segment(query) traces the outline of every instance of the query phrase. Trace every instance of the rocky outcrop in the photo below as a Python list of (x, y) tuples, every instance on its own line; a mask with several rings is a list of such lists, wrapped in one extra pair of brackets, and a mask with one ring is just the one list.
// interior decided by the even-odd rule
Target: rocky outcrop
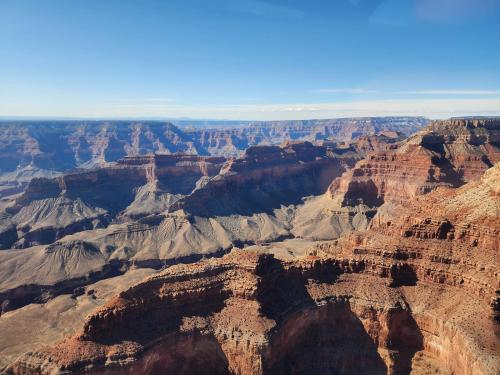
[(432, 123), (429, 127), (413, 136), (397, 148), (369, 153), (365, 159), (357, 163), (354, 168), (332, 183), (328, 190), (328, 195), (340, 201), (343, 206), (354, 206), (361, 203), (375, 208), (386, 202), (401, 202), (429, 192), (440, 186), (458, 187), (467, 182), (478, 179), (484, 171), (500, 160), (500, 119), (458, 120), (439, 121)]
[[(6, 373), (46, 373), (62, 371), (78, 372), (82, 371), (116, 373), (127, 371), (138, 373), (150, 373), (159, 370), (166, 372), (259, 374), (264, 373), (299, 373), (303, 371), (336, 371), (340, 373), (401, 373), (408, 369), (413, 354), (422, 348), (421, 335), (401, 297), (395, 292), (383, 303), (375, 305), (347, 294), (348, 288), (337, 288), (334, 280), (340, 273), (360, 271), (360, 265), (308, 259), (296, 264), (285, 264), (268, 255), (236, 252), (215, 262), (205, 262), (190, 266), (176, 266), (127, 290), (88, 318), (81, 332), (51, 349), (22, 357)], [(363, 353), (361, 361), (358, 353)]]
[(492, 166), (500, 160), (500, 118), (485, 118), (483, 119), (455, 119), (443, 121), (437, 121), (430, 124), (428, 128), (412, 137), (407, 144), (421, 143), (422, 146), (435, 151), (448, 160), (461, 183), (476, 180), (480, 178), (484, 171)]
[(154, 269), (142, 268), (129, 271), (122, 275), (107, 278), (93, 283), (87, 287), (79, 287), (70, 289), (64, 294), (58, 296), (44, 303), (31, 304), (23, 308), (8, 312), (3, 311), (0, 321), (0, 373), (22, 353), (34, 350), (42, 346), (51, 345), (79, 330), (86, 316), (117, 294), (156, 272)]
[(360, 156), (355, 150), (349, 148), (339, 152), (335, 149), (323, 146), (315, 146), (308, 142), (292, 143), (281, 146), (261, 146), (248, 148), (243, 157), (230, 160), (221, 170), (220, 174), (208, 180), (190, 195), (180, 201), (178, 206), (195, 215), (204, 216), (225, 216), (233, 214), (248, 215), (258, 212), (271, 212), (275, 209), (292, 204), (299, 204), (304, 196), (321, 194), (335, 177), (340, 176), (342, 172), (353, 166)]
[(491, 316), (498, 314), (496, 303), (499, 276), (498, 271), (498, 254), (500, 235), (498, 188), (500, 180), (500, 163), (485, 173), (484, 177), (479, 181), (469, 183), (458, 189), (441, 188), (412, 202), (399, 205), (387, 212), (383, 206), (374, 218), (368, 231), (349, 234), (332, 245), (328, 244), (318, 246), (321, 251), (333, 251), (338, 256), (365, 259), (378, 264), (372, 271), (388, 276), (401, 273), (401, 284), (410, 284), (418, 280), (441, 283), (466, 289), (492, 307)]
[(440, 188), (411, 202), (402, 202), (396, 211), (406, 213), (393, 216), (381, 207), (368, 231), (354, 232), (336, 241), (318, 244), (303, 258), (285, 261), (266, 254), (249, 251), (234, 251), (220, 259), (211, 259), (194, 264), (173, 266), (123, 292), (89, 316), (78, 333), (51, 347), (24, 355), (5, 371), (9, 374), (88, 373), (155, 372), (269, 374), (316, 372), (387, 374), (425, 373), (496, 374), (500, 369), (500, 343), (498, 339), (498, 287), (500, 279), (498, 255), (500, 232), (499, 205), (500, 163), (485, 173), (481, 180), (468, 183), (459, 189)]
[(86, 168), (100, 166), (127, 156), (140, 155), (151, 153), (184, 153), (204, 155), (209, 154), (202, 146), (171, 123), (159, 122), (128, 122), (114, 121), (110, 122), (82, 121), (71, 122), (61, 121), (42, 121), (38, 122), (0, 122), (0, 197), (17, 192), (21, 192), (29, 182), (30, 176), (49, 177), (56, 172), (66, 172), (76, 168)]
[[(202, 124), (207, 128), (201, 129), (186, 129), (186, 133), (189, 134), (212, 154), (231, 156), (241, 155), (248, 147), (259, 145), (276, 145), (286, 141), (308, 141), (313, 142), (333, 139), (339, 141), (350, 142), (360, 136), (371, 135), (387, 132), (386, 136), (394, 137), (396, 132), (400, 132), (406, 137), (416, 132), (428, 123), (427, 119), (415, 117), (385, 117), (381, 118), (353, 118), (318, 120), (288, 121), (272, 121), (240, 123), (240, 126), (218, 127), (211, 128), (209, 124)], [(187, 121), (184, 125), (191, 125)]]
[[(113, 162), (126, 156), (134, 156), (155, 153), (170, 154), (179, 153), (204, 155), (241, 156), (248, 147), (256, 145), (276, 145), (288, 140), (307, 140), (312, 141), (333, 138), (348, 141), (360, 135), (375, 134), (381, 131), (401, 131), (406, 136), (418, 130), (428, 122), (422, 118), (372, 118), (251, 123), (247, 122), (233, 123), (230, 128), (221, 128), (219, 122), (209, 122), (210, 129), (182, 130), (168, 122), (150, 121), (133, 122), (129, 121), (56, 121), (20, 122), (8, 121), (0, 122), (0, 198), (22, 192), (33, 177), (52, 177), (59, 173), (67, 172), (75, 168), (91, 168)], [(189, 122), (180, 121), (183, 125), (208, 126), (195, 121)]]
[[(4, 247), (25, 247), (41, 244), (49, 244), (66, 235), (85, 230), (105, 227), (118, 216), (122, 220), (129, 218), (138, 218), (166, 210), (181, 196), (190, 193), (201, 178), (207, 178), (218, 173), (225, 159), (216, 157), (202, 157), (194, 155), (152, 155), (148, 156), (128, 157), (118, 160), (115, 164), (91, 170), (85, 170), (67, 174), (53, 179), (41, 178), (32, 180), (23, 194), (16, 199), (14, 206), (8, 208), (2, 220), (5, 236), (12, 231), (12, 226), (16, 227), (16, 236), (9, 235), (10, 241), (5, 240)], [(129, 207), (133, 202), (137, 203)]]
[[(480, 181), (471, 182), (458, 189), (441, 188), (410, 203), (406, 202), (387, 210), (383, 205), (372, 222), (370, 229), (365, 232), (353, 233), (332, 244), (318, 246), (319, 253), (323, 251), (331, 256), (366, 262), (373, 274), (391, 278), (394, 286), (413, 286), (412, 298), (420, 309), (415, 315), (416, 322), (423, 327), (423, 346), (438, 355), (445, 363), (451, 373), (482, 373), (492, 374), (498, 372), (500, 365), (498, 333), (498, 325), (500, 309), (498, 285), (500, 281), (498, 251), (500, 247), (500, 202), (498, 198), (500, 182), (500, 164), (497, 164), (486, 172)], [(432, 312), (424, 310), (426, 298), (440, 298), (441, 308), (433, 308)], [(472, 297), (475, 308), (459, 301), (464, 293)], [(436, 284), (442, 286), (435, 291), (423, 291), (421, 285)]]

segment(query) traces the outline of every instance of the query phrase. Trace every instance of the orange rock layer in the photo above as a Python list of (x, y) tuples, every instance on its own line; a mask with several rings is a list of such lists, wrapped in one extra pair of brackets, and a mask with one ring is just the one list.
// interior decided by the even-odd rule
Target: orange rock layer
[(407, 214), (392, 216), (380, 210), (368, 231), (352, 233), (336, 241), (315, 246), (305, 258), (289, 261), (280, 261), (269, 254), (235, 251), (222, 258), (169, 268), (122, 293), (88, 318), (80, 333), (51, 348), (24, 356), (6, 371), (10, 374), (92, 373), (118, 374), (126, 370), (137, 374), (163, 373), (262, 374), (336, 373), (399, 374), (411, 373), (496, 374), (500, 371), (500, 343), (498, 339), (499, 285), (500, 189), (500, 163), (489, 170), (480, 181), (469, 183), (458, 189), (442, 188), (418, 199), (415, 203), (398, 206)]
[(335, 180), (330, 186), (327, 193), (332, 199), (339, 199), (342, 205), (351, 206), (361, 203), (371, 206), (379, 206), (386, 202), (400, 203), (411, 200), (418, 196), (429, 192), (440, 186), (458, 187), (467, 182), (479, 179), (484, 171), (500, 160), (500, 120), (461, 120), (437, 121), (407, 140), (400, 148), (378, 151), (368, 154), (366, 158), (360, 161), (340, 178)]

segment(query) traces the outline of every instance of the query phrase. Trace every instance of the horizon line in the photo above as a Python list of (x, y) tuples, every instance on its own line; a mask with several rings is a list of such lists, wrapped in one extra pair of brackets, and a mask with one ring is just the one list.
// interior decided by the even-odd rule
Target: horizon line
[(482, 115), (441, 117), (434, 118), (422, 115), (403, 115), (370, 115), (348, 116), (341, 116), (313, 117), (304, 119), (290, 118), (276, 120), (276, 119), (253, 120), (251, 119), (208, 118), (184, 117), (151, 117), (145, 116), (129, 117), (101, 116), (35, 116), (22, 116), (14, 115), (0, 116), (0, 122), (9, 121), (142, 121), (165, 122), (178, 121), (182, 122), (186, 121), (227, 122), (246, 122), (250, 123), (259, 122), (301, 121), (341, 120), (344, 119), (363, 119), (386, 118), (418, 118), (430, 120), (443, 120), (464, 118), (491, 118), (500, 117), (500, 115)]
[(136, 121), (159, 122), (208, 122), (247, 123), (274, 122), (299, 121), (318, 121), (333, 120), (356, 119), (379, 119), (400, 118), (423, 119), (430, 121), (441, 121), (457, 119), (471, 120), (476, 119), (499, 119), (500, 115), (487, 115), (483, 114), (459, 116), (454, 116), (432, 117), (421, 115), (370, 115), (330, 117), (314, 117), (302, 119), (293, 118), (283, 119), (254, 120), (244, 119), (193, 118), (183, 117), (151, 117), (143, 116), (133, 117), (77, 116), (73, 117), (61, 116), (0, 116), (0, 123), (10, 121), (18, 121), (22, 122), (37, 121), (90, 121), (94, 122), (103, 121)]

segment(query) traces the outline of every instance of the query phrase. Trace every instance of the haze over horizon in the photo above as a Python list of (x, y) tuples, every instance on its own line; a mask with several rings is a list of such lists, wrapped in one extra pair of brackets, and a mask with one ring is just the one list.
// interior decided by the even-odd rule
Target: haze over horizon
[(199, 0), (167, 1), (150, 0), (68, 1), (5, 0), (0, 3), (0, 83), (0, 117), (107, 118), (178, 118), (240, 120), (281, 120), (365, 116), (413, 115), (434, 118), (479, 115), (500, 115), (500, 25), (496, 21), (500, 15), (500, 3), (493, 0), (386, 0), (302, 1), (218, 0), (208, 2)]
[(495, 0), (0, 0), (0, 374), (11, 375), (170, 375), (327, 375), (500, 375), (500, 3)]

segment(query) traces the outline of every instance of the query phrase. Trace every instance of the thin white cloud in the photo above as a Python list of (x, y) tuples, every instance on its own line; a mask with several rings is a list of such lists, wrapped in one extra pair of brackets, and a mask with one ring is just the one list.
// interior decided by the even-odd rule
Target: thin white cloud
[(166, 97), (151, 97), (147, 98), (124, 98), (112, 100), (108, 101), (107, 103), (113, 105), (116, 103), (118, 105), (126, 104), (128, 105), (133, 104), (154, 103), (170, 103), (174, 102), (174, 99)]
[(470, 20), (477, 17), (485, 16), (492, 13), (498, 6), (497, 0), (419, 0), (415, 2), (416, 8), (416, 14), (417, 18), (426, 21), (439, 23), (444, 22), (449, 22), (465, 20)]
[(152, 103), (159, 102), (171, 102), (175, 101), (171, 98), (163, 97), (160, 97), (156, 98), (148, 98), (144, 99), (144, 101), (149, 102), (154, 102)]
[(390, 94), (413, 95), (448, 95), (453, 96), (462, 95), (475, 96), (496, 95), (500, 95), (500, 90), (469, 89), (433, 89), (417, 90), (395, 91), (381, 91), (360, 87), (362, 88), (326, 88), (311, 90), (308, 93), (321, 94), (371, 94), (375, 93), (382, 94)]
[(229, 114), (234, 111), (249, 118), (258, 117), (262, 119), (296, 119), (365, 116), (386, 116), (409, 115), (427, 116), (433, 118), (442, 118), (456, 116), (491, 115), (500, 115), (500, 98), (486, 100), (476, 99), (442, 99), (436, 100), (428, 99), (420, 100), (416, 99), (406, 100), (382, 100), (305, 104), (299, 104), (257, 105), (233, 107), (225, 113)]
[(377, 91), (365, 88), (322, 88), (320, 89), (310, 90), (310, 93), (323, 94), (334, 94), (338, 93), (355, 94), (360, 94), (373, 93)]
[(446, 89), (442, 90), (422, 90), (404, 91), (396, 92), (400, 94), (417, 95), (474, 95), (472, 96), (481, 95), (500, 95), (500, 90), (481, 90), (459, 89), (460, 90), (453, 89), (449, 90)]
[(280, 120), (368, 116), (398, 116), (405, 115), (424, 116), (432, 118), (446, 118), (456, 116), (474, 116), (479, 115), (500, 116), (500, 97), (495, 98), (471, 98), (415, 99), (371, 100), (324, 103), (245, 104), (237, 105), (218, 105), (214, 106), (202, 105), (154, 104), (109, 106), (103, 103), (91, 106), (74, 108), (70, 107), (56, 108), (42, 105), (27, 112), (25, 108), (2, 108), (0, 115), (5, 117), (18, 115), (42, 117), (83, 117), (106, 118), (171, 118), (175, 117), (208, 118), (240, 120)]

